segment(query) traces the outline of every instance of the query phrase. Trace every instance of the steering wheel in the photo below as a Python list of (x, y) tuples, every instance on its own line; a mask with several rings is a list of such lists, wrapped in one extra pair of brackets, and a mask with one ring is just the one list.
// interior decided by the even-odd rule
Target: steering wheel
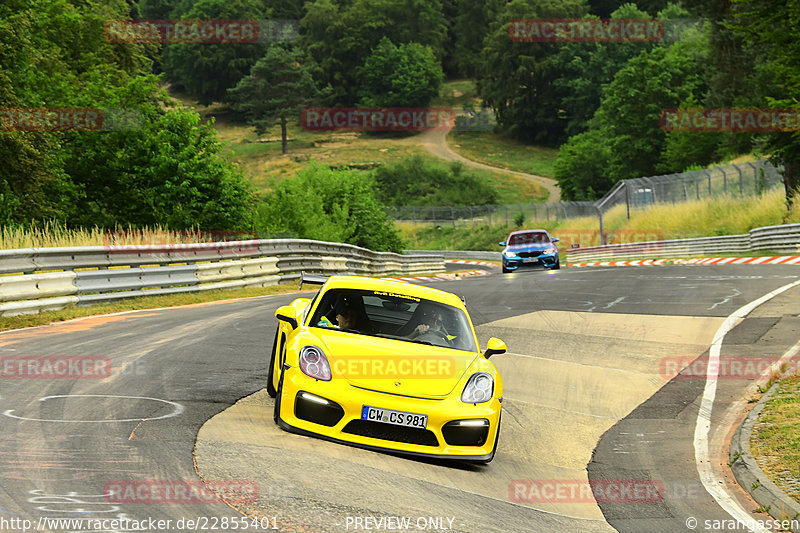
[(430, 342), (443, 340), (447, 346), (452, 346), (452, 340), (449, 338), (447, 333), (442, 330), (430, 328), (423, 334), (416, 338), (421, 340)]

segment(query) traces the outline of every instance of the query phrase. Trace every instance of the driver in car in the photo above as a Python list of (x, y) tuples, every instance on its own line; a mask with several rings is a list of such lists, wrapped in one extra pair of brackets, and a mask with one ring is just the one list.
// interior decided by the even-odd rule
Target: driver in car
[(423, 314), (421, 323), (416, 326), (409, 336), (410, 339), (415, 339), (433, 341), (439, 341), (442, 339), (446, 340), (448, 344), (452, 342), (453, 337), (448, 334), (445, 328), (441, 310), (435, 309), (426, 310)]

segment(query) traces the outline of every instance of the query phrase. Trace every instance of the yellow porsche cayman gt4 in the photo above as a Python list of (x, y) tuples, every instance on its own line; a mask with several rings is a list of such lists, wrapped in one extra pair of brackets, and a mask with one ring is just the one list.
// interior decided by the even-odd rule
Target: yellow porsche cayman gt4
[(497, 447), (503, 390), (502, 378), (489, 356), (506, 352), (506, 345), (496, 337), (489, 340), (485, 351), (481, 352), (463, 300), (451, 293), (410, 283), (352, 276), (315, 277), (304, 275), (303, 281), (323, 284), (313, 299), (299, 298), (275, 311), (278, 324), (271, 356), (267, 390), (275, 398), (274, 419), (281, 429), (369, 449), (425, 457), (488, 463), (493, 459)]

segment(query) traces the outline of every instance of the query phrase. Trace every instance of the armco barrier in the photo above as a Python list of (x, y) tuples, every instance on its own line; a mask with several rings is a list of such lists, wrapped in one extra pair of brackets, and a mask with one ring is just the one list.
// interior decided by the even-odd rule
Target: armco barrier
[(443, 251), (421, 250), (404, 250), (404, 253), (408, 254), (441, 256), (445, 259), (466, 259), (492, 261), (501, 261), (501, 251), (457, 251), (447, 250)]
[[(756, 228), (746, 234), (630, 243), (561, 250), (561, 254), (566, 254), (567, 262), (574, 263), (605, 261), (691, 257), (725, 254), (739, 254), (765, 250), (783, 253), (800, 253), (800, 223)], [(406, 250), (407, 254), (423, 255), (427, 254), (441, 256), (447, 259), (501, 260), (501, 252), (481, 251), (452, 251)], [(558, 230), (552, 230), (552, 235), (558, 237)]]
[[(745, 254), (757, 251), (768, 250), (783, 253), (800, 253), (800, 224), (787, 224), (789, 225), (772, 226), (753, 229), (747, 234), (724, 236), (642, 242), (589, 247), (580, 249), (571, 249), (566, 251), (568, 262), (573, 263), (583, 262), (692, 257), (723, 254)], [(557, 236), (557, 230), (552, 233)]]
[(408, 276), (426, 272), (444, 272), (444, 258), (438, 254), (406, 255), (374, 251), (346, 244), (307, 240), (274, 239), (229, 242), (166, 245), (102, 246), (66, 248), (38, 248), (15, 250), (0, 250), (0, 316), (33, 313), (48, 309), (58, 309), (70, 304), (87, 305), (140, 296), (192, 292), (216, 289), (265, 286), (299, 278), (302, 272), (325, 274), (352, 274), (372, 276)]

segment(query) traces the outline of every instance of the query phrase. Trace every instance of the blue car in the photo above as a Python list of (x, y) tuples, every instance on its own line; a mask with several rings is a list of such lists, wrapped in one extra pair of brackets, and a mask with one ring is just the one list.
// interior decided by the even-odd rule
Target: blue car
[(551, 238), (547, 230), (539, 229), (537, 230), (523, 230), (512, 232), (506, 241), (498, 243), (505, 247), (502, 253), (502, 269), (504, 273), (513, 272), (520, 268), (533, 267), (543, 267), (549, 269), (559, 269), (560, 265), (558, 251), (555, 245), (559, 238)]

